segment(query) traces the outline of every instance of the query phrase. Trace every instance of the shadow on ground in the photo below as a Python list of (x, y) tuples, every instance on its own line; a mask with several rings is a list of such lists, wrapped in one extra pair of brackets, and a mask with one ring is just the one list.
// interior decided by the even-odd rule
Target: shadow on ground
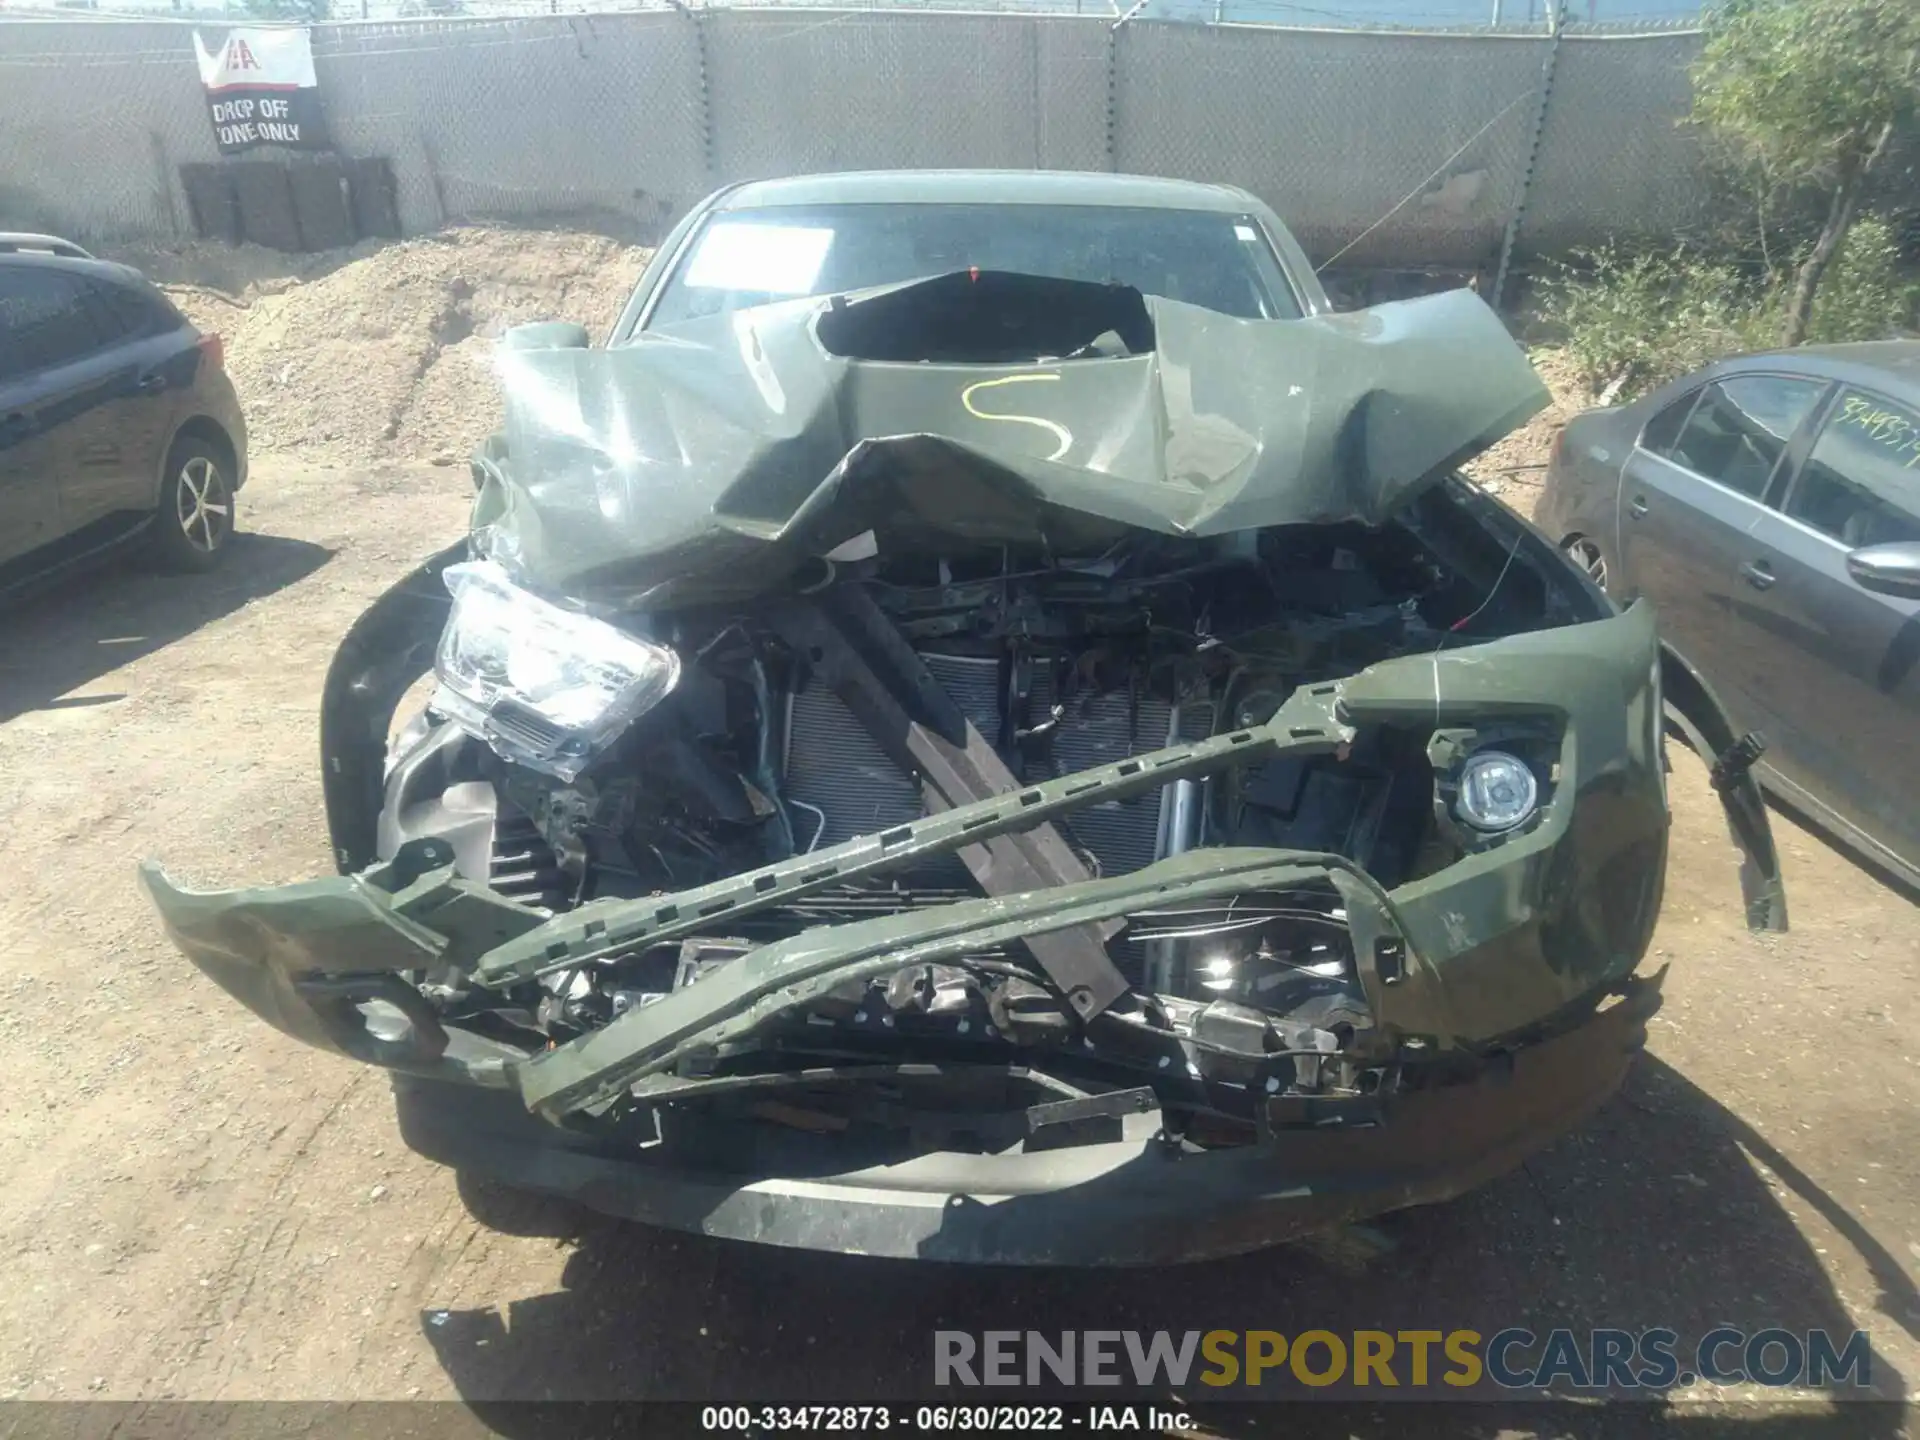
[(71, 694), (117, 668), (169, 644), (261, 598), (297, 583), (326, 563), (334, 552), (307, 541), (262, 534), (236, 533), (220, 569), (204, 576), (161, 573), (134, 556), (89, 570), (6, 607), (0, 630), (0, 723), (35, 710), (110, 705), (126, 698), (122, 693)]
[[(506, 1303), (501, 1310), (428, 1312), (422, 1326), (451, 1379), (482, 1420), (508, 1435), (545, 1435), (539, 1412), (501, 1401), (633, 1398), (838, 1403), (867, 1399), (1033, 1399), (1033, 1392), (936, 1390), (932, 1338), (936, 1330), (1352, 1330), (1566, 1328), (1676, 1329), (1683, 1370), (1700, 1335), (1714, 1327), (1824, 1329), (1842, 1343), (1854, 1326), (1807, 1244), (1748, 1157), (1749, 1153), (1857, 1246), (1880, 1282), (1879, 1311), (1910, 1331), (1920, 1325), (1920, 1297), (1905, 1269), (1850, 1215), (1741, 1122), (1671, 1068), (1646, 1056), (1619, 1096), (1583, 1130), (1484, 1190), (1450, 1204), (1391, 1216), (1380, 1224), (1396, 1248), (1368, 1261), (1294, 1247), (1228, 1261), (1153, 1271), (986, 1270), (833, 1257), (695, 1238), (602, 1220), (566, 1207), (468, 1185), (463, 1191), (481, 1222), (519, 1233), (567, 1234), (575, 1243), (561, 1292)], [(1758, 1434), (1899, 1434), (1897, 1407), (1849, 1403), (1837, 1418), (1753, 1413), (1742, 1421)], [(1509, 1406), (1423, 1406), (1422, 1434), (1443, 1418), (1445, 1434), (1534, 1433), (1550, 1410)], [(1300, 1407), (1230, 1411), (1212, 1423), (1225, 1431), (1299, 1430)], [(1377, 1426), (1341, 1405), (1341, 1433), (1363, 1436), (1403, 1429), (1409, 1412), (1388, 1406)], [(1882, 1397), (1905, 1397), (1906, 1379), (1875, 1353), (1871, 1387)], [(1190, 1382), (1185, 1397), (1263, 1399), (1262, 1391), (1213, 1392)], [(1151, 1398), (1081, 1390), (1077, 1399)], [(1303, 1395), (1290, 1379), (1273, 1400)]]

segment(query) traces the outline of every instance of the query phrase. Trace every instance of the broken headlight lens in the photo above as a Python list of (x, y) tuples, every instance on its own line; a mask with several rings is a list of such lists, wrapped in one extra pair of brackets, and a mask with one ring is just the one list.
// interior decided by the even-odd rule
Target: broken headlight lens
[(1487, 833), (1508, 831), (1525, 822), (1538, 810), (1540, 790), (1536, 776), (1523, 759), (1499, 750), (1483, 750), (1470, 757), (1461, 769), (1455, 808), (1460, 819), (1475, 829)]
[(679, 677), (679, 659), (671, 649), (642, 640), (602, 621), (559, 608), (513, 585), (495, 562), (481, 561), (451, 565), (443, 572), (454, 603), (435, 658), (439, 684), (432, 706), (508, 759), (571, 781), (596, 753), (672, 691)]

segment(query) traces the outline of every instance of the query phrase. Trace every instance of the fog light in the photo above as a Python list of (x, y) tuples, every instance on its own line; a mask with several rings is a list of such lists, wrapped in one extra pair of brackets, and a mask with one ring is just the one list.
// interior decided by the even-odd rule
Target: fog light
[(1511, 754), (1489, 750), (1474, 754), (1462, 767), (1455, 810), (1463, 822), (1482, 832), (1508, 831), (1526, 821), (1538, 809), (1539, 787), (1530, 766)]

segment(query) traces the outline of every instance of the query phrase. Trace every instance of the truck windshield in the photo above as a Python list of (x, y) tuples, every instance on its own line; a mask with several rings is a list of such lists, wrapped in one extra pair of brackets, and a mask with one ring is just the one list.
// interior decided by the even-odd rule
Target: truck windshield
[(1100, 283), (1111, 282), (1240, 318), (1299, 318), (1299, 307), (1268, 239), (1253, 218), (1225, 213), (1149, 208), (1007, 204), (863, 204), (728, 210), (710, 217), (665, 283), (647, 323), (649, 329), (770, 302), (904, 282), (978, 267)]

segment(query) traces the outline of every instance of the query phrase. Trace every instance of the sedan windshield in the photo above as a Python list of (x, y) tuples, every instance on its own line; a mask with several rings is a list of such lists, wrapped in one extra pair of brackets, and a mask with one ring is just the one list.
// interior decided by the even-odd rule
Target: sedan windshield
[(1144, 208), (1007, 204), (867, 204), (729, 210), (710, 218), (665, 284), (647, 323), (650, 329), (779, 300), (859, 290), (975, 268), (1132, 286), (1140, 291), (1247, 319), (1299, 318), (1300, 310), (1265, 234), (1251, 217), (1213, 212)]

